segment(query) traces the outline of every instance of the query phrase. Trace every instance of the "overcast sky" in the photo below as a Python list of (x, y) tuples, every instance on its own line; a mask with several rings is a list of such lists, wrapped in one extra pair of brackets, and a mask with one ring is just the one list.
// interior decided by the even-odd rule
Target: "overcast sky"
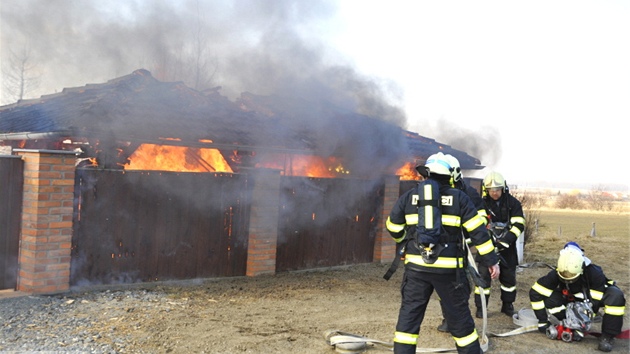
[(594, 186), (607, 183), (617, 183), (628, 187), (630, 167), (629, 128), (625, 126), (630, 118), (630, 1), (593, 0), (461, 1), (347, 1), (340, 1), (338, 36), (332, 42), (354, 60), (361, 70), (396, 82), (404, 88), (405, 109), (410, 129), (459, 146), (448, 135), (478, 134), (486, 136), (479, 141), (495, 152), (476, 150), (483, 163), (503, 173), (506, 179), (524, 185), (545, 181), (556, 182), (579, 182)]
[[(309, 91), (318, 88), (312, 81), (340, 90), (361, 87), (357, 106), (370, 107), (394, 123), (479, 157), (488, 168), (473, 175), (481, 178), (491, 167), (504, 174), (509, 183), (529, 186), (575, 182), (586, 188), (615, 184), (629, 188), (628, 121), (630, 110), (630, 0), (463, 1), (347, 0), (334, 1), (246, 0), (223, 1), (185, 0), (127, 0), (95, 1), (3, 0), (0, 6), (0, 57), (5, 70), (11, 53), (27, 46), (39, 80), (34, 96), (57, 92), (66, 87), (103, 82), (138, 69), (156, 67), (156, 57), (181, 60), (181, 53), (192, 48), (182, 41), (201, 32), (216, 69), (212, 84), (222, 85), (222, 93), (228, 95), (248, 91), (261, 94), (295, 90), (295, 85), (287, 85), (288, 78), (303, 83), (309, 71)], [(2, 105), (11, 102), (3, 90)], [(175, 54), (165, 49), (179, 46)]]

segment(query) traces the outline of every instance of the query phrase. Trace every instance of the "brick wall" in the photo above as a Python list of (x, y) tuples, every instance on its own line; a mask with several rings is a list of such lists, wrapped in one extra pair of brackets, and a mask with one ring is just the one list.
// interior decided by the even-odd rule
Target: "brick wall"
[(32, 293), (54, 293), (66, 291), (69, 287), (73, 210), (75, 165), (76, 157), (74, 152), (68, 151), (34, 150), (15, 149), (14, 153), (21, 156), (24, 161), (24, 180), (22, 221), (21, 226), (18, 283), (17, 290)]
[(374, 247), (373, 262), (379, 262), (383, 263), (390, 262), (394, 259), (396, 246), (395, 242), (387, 230), (385, 224), (387, 219), (399, 196), (400, 182), (399, 176), (386, 176), (385, 181), (384, 196), (382, 213), (380, 219)]
[(280, 172), (277, 170), (263, 169), (258, 169), (250, 175), (254, 184), (252, 195), (252, 203), (250, 213), (250, 222), (246, 276), (254, 276), (264, 274), (274, 274), (276, 270), (276, 258), (278, 231), (280, 180)]

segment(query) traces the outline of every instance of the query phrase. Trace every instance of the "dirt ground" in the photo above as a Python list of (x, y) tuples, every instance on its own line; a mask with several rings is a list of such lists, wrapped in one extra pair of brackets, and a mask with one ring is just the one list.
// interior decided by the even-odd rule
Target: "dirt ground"
[[(337, 350), (325, 342), (324, 333), (332, 329), (348, 332), (383, 341), (391, 341), (395, 326), (400, 298), (399, 287), (403, 272), (400, 268), (388, 282), (382, 278), (389, 264), (365, 264), (332, 269), (303, 272), (295, 272), (251, 278), (235, 278), (171, 283), (130, 285), (107, 290), (107, 298), (99, 289), (91, 289), (89, 293), (77, 292), (64, 294), (73, 310), (68, 315), (90, 317), (90, 333), (98, 333), (98, 341), (110, 341), (114, 338), (126, 338), (124, 347), (119, 348), (120, 353), (333, 353)], [(596, 352), (597, 338), (589, 336), (580, 342), (568, 343), (548, 339), (537, 331), (510, 337), (490, 337), (489, 352), (500, 353), (550, 353), (571, 352), (575, 354)], [(430, 303), (421, 331), (419, 348), (455, 348), (450, 335), (436, 330), (441, 320), (438, 303), (436, 299)], [(500, 305), (497, 300), (498, 288), (495, 283), (489, 306), (488, 330), (497, 333), (506, 332), (516, 328), (511, 318), (499, 312)], [(519, 291), (515, 308), (530, 308), (526, 292), (536, 279), (549, 270), (541, 267), (524, 269), (517, 274)], [(628, 353), (630, 348), (626, 339), (617, 339), (613, 353)], [(387, 352), (383, 347), (369, 347), (367, 353)], [(476, 319), (478, 331), (482, 331), (482, 320)], [(628, 328), (628, 313), (623, 327)]]

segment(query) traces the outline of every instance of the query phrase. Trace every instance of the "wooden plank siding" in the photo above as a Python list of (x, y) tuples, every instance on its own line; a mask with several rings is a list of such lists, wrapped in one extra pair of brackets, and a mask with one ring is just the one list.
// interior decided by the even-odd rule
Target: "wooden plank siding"
[(149, 281), (245, 275), (248, 232), (250, 187), (246, 175), (211, 173), (191, 173), (103, 170), (77, 169), (76, 192), (78, 203), (74, 217), (75, 229), (72, 242), (71, 285)]
[(378, 217), (381, 213), (383, 195), (383, 182), (369, 180), (310, 178), (304, 177), (284, 177), (281, 182), (280, 210), (276, 268), (277, 272), (372, 262), (375, 235), (377, 231)]
[[(77, 206), (75, 210), (70, 285), (100, 284), (234, 276), (245, 275), (247, 258), (252, 183), (248, 175), (211, 173), (188, 173), (83, 169), (78, 168), (76, 186)], [(378, 218), (382, 213), (383, 181), (368, 180), (297, 177), (281, 177), (278, 201), (278, 234), (275, 263), (277, 272), (372, 262)]]
[(24, 162), (20, 157), (14, 156), (0, 156), (0, 290), (7, 289), (15, 289), (17, 284), (18, 261), (21, 218), (23, 194), (23, 179)]

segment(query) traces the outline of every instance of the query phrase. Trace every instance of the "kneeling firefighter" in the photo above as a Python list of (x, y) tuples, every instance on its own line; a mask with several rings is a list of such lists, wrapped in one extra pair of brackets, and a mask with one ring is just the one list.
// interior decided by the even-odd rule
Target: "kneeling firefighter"
[(402, 299), (394, 339), (394, 352), (399, 354), (406, 353), (410, 354), (415, 353), (421, 324), (432, 293), (436, 291), (443, 304), (445, 318), (456, 345), (458, 353), (478, 354), (482, 353), (477, 332), (469, 307), (470, 284), (464, 270), (466, 260), (462, 234), (462, 228), (466, 229), (470, 236), (472, 244), (476, 246), (482, 264), (488, 268), (492, 278), (496, 279), (500, 272), (494, 246), (485, 228), (483, 219), (478, 215), (477, 210), (466, 193), (452, 186), (452, 167), (443, 153), (437, 153), (429, 157), (424, 165), (416, 166), (417, 170), (425, 179), (415, 188), (403, 194), (397, 201), (390, 214), (386, 223), (387, 228), (394, 240), (405, 250), (404, 259), (405, 269), (401, 286)]
[[(601, 327), (602, 333), (599, 339), (598, 350), (609, 353), (613, 347), (614, 337), (621, 332), (623, 325), (623, 318), (625, 311), (625, 298), (621, 289), (616, 286), (615, 282), (607, 278), (601, 267), (592, 263), (577, 243), (569, 241), (559, 253), (557, 268), (537, 280), (530, 290), (529, 295), (532, 308), (539, 322), (538, 329), (552, 339), (560, 339), (566, 342), (580, 341), (590, 329), (591, 322), (594, 316), (602, 308), (604, 313)], [(552, 324), (548, 315), (552, 315), (560, 322)]]

